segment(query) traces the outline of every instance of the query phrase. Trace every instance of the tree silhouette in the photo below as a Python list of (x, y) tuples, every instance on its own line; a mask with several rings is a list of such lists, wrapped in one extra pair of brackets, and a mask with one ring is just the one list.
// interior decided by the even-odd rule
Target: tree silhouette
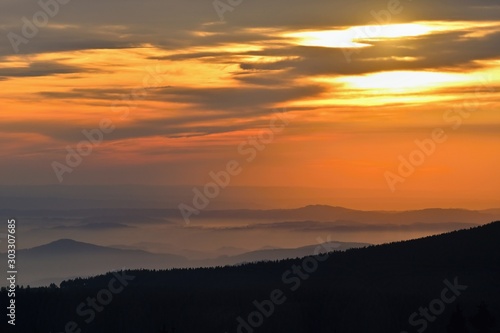
[[(455, 281), (451, 272), (459, 272), (457, 283), (470, 285), (466, 295), (459, 297), (445, 323), (430, 325), (427, 332), (470, 333), (499, 333), (491, 316), (500, 313), (500, 284), (484, 281), (484, 275), (500, 272), (500, 222), (473, 229), (412, 241), (376, 246), (370, 248), (332, 253), (307, 280), (302, 280), (300, 287), (292, 292), (299, 274), (282, 275), (286, 272), (293, 272), (292, 267), (303, 268), (304, 258), (222, 267), (161, 270), (134, 270), (125, 272), (135, 278), (102, 312), (96, 315), (96, 320), (87, 326), (84, 321), (79, 321), (82, 332), (103, 333), (116, 332), (117, 319), (122, 321), (120, 333), (152, 332), (157, 333), (211, 333), (238, 332), (238, 315), (246, 321), (250, 314), (263, 311), (254, 305), (263, 303), (271, 298), (271, 290), (281, 290), (286, 299), (284, 304), (274, 306), (274, 312), (255, 333), (363, 332), (376, 333), (395, 332), (422, 303), (435, 298), (445, 275), (449, 281)], [(29, 319), (16, 322), (16, 331), (21, 333), (60, 332), (70, 320), (75, 319), (75, 308), (89, 297), (95, 298), (117, 276), (112, 272), (101, 275), (64, 281), (59, 288), (33, 287), (16, 291), (16, 312)], [(10, 303), (7, 288), (0, 288), (0, 304)], [(483, 304), (477, 308), (484, 296), (484, 290), (488, 291), (488, 308)], [(0, 332), (8, 332), (4, 319), (0, 324)], [(242, 325), (241, 333), (250, 333), (246, 326)]]
[(470, 321), (473, 326), (473, 327), (477, 329), (479, 333), (488, 333), (494, 325), (495, 321), (494, 317), (491, 315), (487, 308), (487, 306), (484, 301), (478, 306), (478, 313), (472, 317)]
[(447, 327), (447, 333), (468, 333), (466, 321), (466, 319), (461, 310), (460, 305), (457, 305), (456, 310), (453, 312), (451, 317), (450, 322)]

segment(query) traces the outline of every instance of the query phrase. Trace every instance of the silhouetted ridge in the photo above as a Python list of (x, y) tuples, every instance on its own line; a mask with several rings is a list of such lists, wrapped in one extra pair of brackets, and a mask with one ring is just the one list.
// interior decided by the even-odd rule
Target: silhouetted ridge
[[(415, 240), (331, 253), (324, 262), (311, 257), (217, 268), (158, 270), (133, 270), (102, 275), (86, 279), (76, 279), (63, 282), (59, 288), (33, 288), (18, 291), (19, 312), (31, 320), (19, 321), (19, 330), (25, 332), (32, 330), (30, 323), (36, 323), (41, 331), (61, 331), (69, 319), (75, 319), (75, 309), (82, 301), (105, 290), (117, 275), (128, 277), (127, 285), (98, 316), (95, 322), (87, 326), (82, 324), (82, 332), (103, 333), (108, 332), (133, 333), (157, 332), (162, 327), (176, 327), (179, 332), (193, 333), (198, 332), (216, 333), (225, 332), (267, 333), (350, 332), (357, 333), (418, 332), (423, 320), (419, 309), (434, 307), (439, 313), (425, 321), (425, 333), (462, 332), (497, 332), (500, 328), (500, 221), (486, 225)], [(275, 305), (272, 314), (264, 317), (263, 324), (254, 330), (238, 328), (241, 322), (237, 319), (248, 320), (250, 314), (260, 311), (256, 304), (264, 304), (274, 290), (280, 290), (286, 299), (282, 304)], [(4, 291), (0, 298), (7, 298)]]
[(70, 239), (61, 239), (50, 243), (29, 249), (37, 252), (64, 251), (92, 251), (102, 249), (108, 249), (108, 248), (101, 246), (86, 243), (77, 241)]

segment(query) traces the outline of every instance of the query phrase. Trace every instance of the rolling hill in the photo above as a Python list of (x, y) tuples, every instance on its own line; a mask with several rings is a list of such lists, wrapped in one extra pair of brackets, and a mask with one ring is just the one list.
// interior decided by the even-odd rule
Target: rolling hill
[[(189, 260), (180, 255), (151, 253), (143, 250), (106, 247), (77, 241), (69, 239), (63, 239), (29, 249), (17, 251), (19, 262), (22, 267), (22, 272), (19, 276), (19, 285), (42, 286), (60, 282), (69, 278), (90, 276), (123, 269), (164, 269), (173, 268), (222, 266), (268, 260), (278, 260), (301, 257), (312, 254), (315, 246), (309, 246), (293, 249), (278, 249), (254, 251), (233, 256), (221, 256), (215, 259), (195, 260)], [(342, 251), (352, 248), (366, 246), (370, 244), (333, 242), (326, 248), (332, 248)]]
[[(487, 225), (414, 240), (374, 246), (302, 258), (215, 268), (181, 269), (159, 271), (133, 270), (62, 282), (60, 288), (35, 288), (18, 291), (19, 312), (31, 320), (20, 321), (20, 330), (61, 331), (68, 320), (73, 320), (83, 332), (174, 332), (295, 332), (299, 333), (314, 332), (426, 332), (431, 333), (446, 332), (450, 323), (461, 326), (463, 332), (497, 332), (500, 328), (500, 221)], [(87, 297), (101, 293), (118, 280), (123, 282), (124, 287), (94, 320), (87, 322), (84, 317), (75, 314), (75, 310)], [(0, 298), (7, 298), (4, 291)]]

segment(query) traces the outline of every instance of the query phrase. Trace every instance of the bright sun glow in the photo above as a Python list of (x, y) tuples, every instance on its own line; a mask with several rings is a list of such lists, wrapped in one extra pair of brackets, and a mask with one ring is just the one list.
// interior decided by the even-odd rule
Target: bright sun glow
[(355, 89), (384, 90), (388, 90), (397, 92), (404, 91), (420, 91), (447, 86), (461, 85), (473, 80), (469, 75), (453, 73), (413, 71), (391, 71), (389, 72), (384, 72), (359, 76), (349, 76), (337, 78), (335, 82), (342, 82)]
[[(453, 31), (459, 31), (470, 26), (470, 22), (457, 21), (453, 22), (429, 21), (420, 21), (415, 23), (380, 25), (371, 25), (347, 27), (343, 29), (314, 31), (302, 31), (284, 34), (283, 36), (294, 39), (299, 45), (338, 48), (359, 48), (371, 46), (370, 41), (392, 38), (413, 37), (425, 35), (436, 32)], [(483, 22), (476, 22), (474, 26), (476, 30), (468, 34), (466, 37), (482, 36), (497, 31), (499, 26), (498, 22), (489, 21)]]
[(371, 26), (357, 26), (346, 29), (340, 30), (310, 31), (297, 32), (285, 34), (285, 37), (295, 38), (300, 45), (308, 46), (337, 47), (344, 47), (357, 48), (370, 46), (366, 41), (389, 38), (413, 37), (427, 34), (438, 29), (429, 25), (411, 23), (409, 24), (375, 25)]

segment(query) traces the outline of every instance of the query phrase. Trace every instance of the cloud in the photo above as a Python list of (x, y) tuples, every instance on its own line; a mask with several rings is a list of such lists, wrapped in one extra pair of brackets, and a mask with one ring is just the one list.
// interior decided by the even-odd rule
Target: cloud
[(308, 85), (296, 86), (293, 85), (285, 87), (248, 87), (234, 88), (230, 87), (224, 88), (199, 88), (187, 89), (183, 88), (166, 90), (165, 93), (166, 100), (181, 103), (187, 103), (199, 105), (205, 109), (217, 110), (246, 109), (263, 107), (286, 102), (296, 99), (313, 96), (325, 91), (324, 87), (317, 85)]
[(104, 230), (113, 229), (119, 229), (136, 228), (124, 224), (116, 223), (88, 223), (90, 224), (86, 224), (74, 226), (69, 226), (63, 225), (59, 226), (51, 227), (51, 229), (57, 229), (62, 230), (73, 229), (82, 230), (93, 231), (97, 231), (99, 232)]
[(28, 65), (28, 67), (18, 67), (0, 68), (0, 78), (6, 79), (16, 77), (33, 77), (48, 76), (60, 74), (88, 73), (91, 72), (99, 72), (99, 70), (80, 67), (62, 64), (57, 62), (48, 61), (40, 62), (34, 62)]
[[(115, 157), (123, 153), (129, 161), (137, 161), (132, 154), (150, 157), (142, 162), (146, 165), (163, 152), (159, 146), (167, 140), (186, 138), (181, 145), (165, 149), (165, 154), (193, 154), (202, 150), (200, 141), (220, 133), (216, 146), (232, 131), (235, 136), (247, 130), (254, 131), (266, 126), (266, 117), (277, 107), (285, 107), (299, 115), (300, 121), (284, 141), (292, 144), (301, 140), (301, 149), (315, 151), (318, 133), (366, 131), (377, 126), (388, 132), (407, 128), (411, 122), (418, 118), (417, 126), (429, 126), (429, 118), (411, 117), (408, 112), (397, 113), (411, 102), (384, 92), (360, 91), (337, 78), (396, 70), (455, 71), (488, 70), (492, 60), (500, 58), (500, 24), (484, 26), (500, 18), (500, 5), (490, 0), (404, 1), (402, 14), (391, 16), (391, 23), (432, 21), (444, 29), (427, 35), (397, 39), (371, 39), (363, 41), (371, 45), (352, 55), (352, 61), (348, 63), (342, 50), (337, 48), (301, 45), (285, 34), (305, 30), (342, 30), (374, 21), (373, 13), (387, 10), (387, 0), (317, 1), (289, 0), (273, 1), (255, 0), (243, 2), (225, 15), (225, 22), (220, 21), (211, 1), (199, 0), (107, 0), (72, 1), (59, 7), (59, 13), (26, 44), (22, 44), (20, 56), (16, 56), (7, 36), (9, 32), (22, 34), (23, 16), (29, 20), (41, 9), (36, 0), (5, 0), (0, 3), (0, 80), (6, 92), (3, 102), (6, 116), (2, 118), (2, 130), (9, 138), (7, 151), (24, 156), (37, 156), (49, 152), (49, 157), (65, 158), (65, 146), (83, 140), (82, 130), (97, 128), (102, 117), (116, 120), (116, 130), (106, 135), (103, 145), (95, 154), (104, 151)], [(161, 73), (169, 75), (163, 86), (148, 87), (147, 94), (137, 100), (127, 119), (117, 119), (121, 115), (112, 112), (111, 106), (128, 107), (123, 99), (142, 84), (146, 70), (155, 60), (167, 69)], [(418, 93), (428, 95), (458, 98), (463, 90), (453, 86)], [(105, 163), (95, 157), (85, 160), (92, 170), (91, 180)], [(474, 118), (476, 133), (493, 116)], [(374, 100), (387, 109), (365, 107)], [(336, 153), (324, 140), (326, 154)], [(30, 140), (17, 140), (22, 135)], [(113, 149), (121, 148), (115, 156)], [(488, 133), (496, 130), (488, 126)]]
[[(225, 15), (225, 22), (221, 23), (211, 1), (195, 0), (188, 2), (177, 0), (165, 1), (147, 0), (141, 1), (133, 0), (125, 1), (111, 0), (106, 2), (90, 0), (85, 2), (72, 1), (66, 5), (60, 6), (58, 14), (51, 18), (48, 26), (40, 28), (40, 33), (25, 46), (24, 52), (31, 53), (108, 48), (121, 48), (149, 44), (170, 50), (180, 50), (195, 46), (207, 45), (212, 46), (228, 43), (260, 43), (266, 41), (277, 40), (276, 36), (271, 37), (266, 29), (278, 29), (285, 30), (338, 28), (357, 25), (364, 25), (374, 20), (372, 12), (379, 12), (387, 9), (387, 1), (383, 0), (372, 1), (362, 0), (333, 2), (326, 0), (307, 2), (296, 0), (266, 1), (262, 0), (246, 1)], [(433, 20), (446, 21), (455, 20), (478, 21), (496, 21), (500, 12), (500, 6), (492, 1), (482, 0), (440, 1), (420, 0), (410, 3), (404, 3), (402, 13), (391, 18), (391, 22)], [(4, 34), (11, 32), (21, 34), (22, 16), (30, 19), (40, 8), (36, 2), (25, 0), (5, 1), (0, 4)], [(5, 37), (0, 44), (0, 55), (12, 54), (12, 48)], [(194, 32), (209, 32), (210, 34), (195, 35)]]

